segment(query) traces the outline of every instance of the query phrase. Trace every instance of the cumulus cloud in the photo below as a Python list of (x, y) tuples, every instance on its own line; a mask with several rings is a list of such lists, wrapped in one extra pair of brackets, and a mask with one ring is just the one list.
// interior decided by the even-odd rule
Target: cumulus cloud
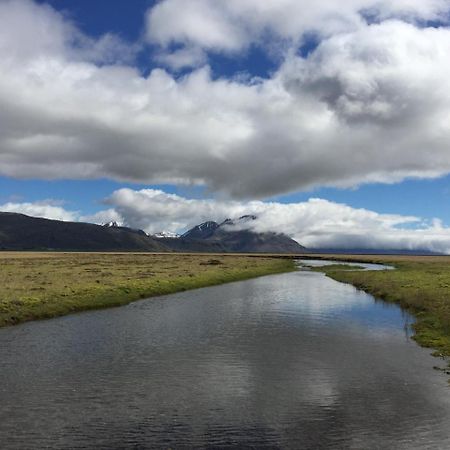
[(441, 20), (450, 7), (447, 0), (346, 0), (338, 2), (331, 0), (271, 0), (267, 1), (253, 0), (191, 0), (187, 2), (183, 0), (164, 0), (148, 11), (147, 19), (147, 37), (150, 41), (168, 49), (174, 44), (231, 54), (245, 50), (252, 45), (264, 46), (276, 39), (294, 44), (302, 43), (305, 33), (315, 33), (321, 36), (328, 36), (341, 32), (353, 31), (364, 26), (368, 18), (372, 21), (380, 21), (389, 18), (400, 18), (413, 22), (419, 20)]
[(101, 224), (112, 221), (153, 234), (163, 231), (182, 233), (204, 221), (214, 220), (220, 223), (228, 218), (234, 219), (246, 215), (255, 215), (258, 219), (245, 222), (241, 227), (258, 232), (275, 232), (287, 234), (308, 248), (353, 249), (357, 248), (372, 249), (426, 250), (450, 254), (450, 228), (443, 225), (438, 219), (428, 222), (416, 217), (391, 214), (380, 214), (371, 210), (353, 208), (347, 205), (316, 198), (303, 202), (286, 204), (277, 202), (222, 200), (214, 199), (190, 199), (177, 195), (154, 189), (133, 190), (126, 188), (114, 191), (104, 202), (109, 208), (90, 215), (83, 215), (78, 211), (67, 210), (61, 202), (53, 200), (47, 200), (36, 202), (10, 202), (0, 205), (0, 211), (13, 212), (58, 220), (87, 222)]
[(66, 210), (60, 203), (53, 200), (43, 200), (45, 201), (33, 202), (9, 202), (0, 205), (0, 211), (7, 212), (19, 213), (31, 216), (56, 220), (67, 221), (76, 221), (79, 217), (79, 212)]
[[(210, 51), (241, 52), (255, 41), (264, 42), (264, 32), (289, 42), (281, 65), (268, 79), (216, 78), (206, 65), (178, 78), (162, 68), (143, 76), (126, 58), (128, 45), (108, 35), (96, 40), (83, 35), (75, 26), (49, 6), (35, 4), (30, 0), (5, 0), (0, 3), (0, 175), (40, 178), (108, 178), (144, 183), (203, 184), (209, 189), (236, 198), (261, 198), (324, 185), (347, 187), (369, 182), (396, 182), (408, 177), (436, 177), (450, 172), (450, 29), (423, 27), (422, 21), (439, 20), (450, 2), (442, 0), (405, 0), (393, 2), (379, 0), (319, 1), (188, 1), (165, 0), (158, 3), (149, 15), (149, 36), (167, 52), (157, 56), (179, 67), (193, 62), (203, 64)], [(298, 46), (307, 30), (319, 30), (321, 44), (306, 57), (298, 55)], [(373, 19), (369, 24), (363, 17), (371, 12)]]
[(132, 61), (139, 48), (139, 44), (128, 44), (112, 33), (108, 33), (94, 40), (81, 32), (75, 25), (62, 15), (46, 4), (39, 5), (31, 0), (1, 0), (0, 5), (0, 20), (1, 24), (0, 41), (0, 51), (5, 59), (4, 64), (24, 61), (37, 60), (46, 58), (50, 64), (53, 58), (68, 59), (106, 64), (128, 61)]
[(89, 215), (80, 215), (77, 217), (77, 221), (98, 224), (100, 225), (105, 224), (112, 222), (116, 222), (119, 225), (123, 225), (124, 221), (123, 217), (113, 208), (108, 209), (99, 211), (93, 214)]
[(99, 224), (103, 224), (114, 221), (120, 224), (124, 223), (123, 217), (113, 208), (102, 210), (90, 215), (84, 215), (77, 211), (66, 209), (63, 201), (49, 199), (45, 200), (32, 202), (18, 202), (11, 201), (0, 205), (0, 211), (23, 214), (30, 216), (55, 220), (75, 222), (83, 222)]
[(218, 200), (208, 199), (190, 199), (158, 190), (148, 189), (137, 191), (129, 189), (121, 189), (114, 192), (106, 201), (119, 215), (126, 225), (153, 233), (161, 231), (182, 232), (203, 221), (214, 220), (220, 222), (227, 218), (235, 218), (248, 214), (256, 214), (257, 220), (246, 222), (247, 227), (258, 232), (274, 231), (287, 234), (309, 248), (330, 248), (343, 249), (348, 248), (422, 250), (450, 253), (450, 228), (446, 227), (438, 220), (427, 223), (417, 217), (391, 214), (382, 214), (364, 209), (356, 209), (344, 204), (340, 204), (321, 199), (311, 199), (307, 202), (284, 204), (275, 202)]

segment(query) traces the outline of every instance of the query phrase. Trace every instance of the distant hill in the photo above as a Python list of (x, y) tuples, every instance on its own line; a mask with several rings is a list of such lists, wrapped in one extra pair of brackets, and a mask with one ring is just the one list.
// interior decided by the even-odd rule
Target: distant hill
[(146, 251), (151, 252), (170, 251), (162, 242), (147, 235), (144, 231), (121, 227), (114, 223), (103, 226), (86, 223), (68, 222), (31, 217), (21, 214), (0, 212), (0, 250), (24, 250), (89, 251)]
[(0, 212), (0, 250), (84, 251), (115, 251), (178, 252), (208, 252), (225, 253), (229, 252), (250, 253), (302, 253), (307, 250), (295, 241), (284, 234), (272, 232), (258, 233), (250, 230), (247, 222), (257, 219), (253, 216), (244, 216), (236, 220), (228, 219), (220, 224), (210, 221), (196, 226), (181, 236), (159, 232), (156, 236), (149, 236), (143, 231), (120, 226), (115, 222), (111, 222), (102, 226), (88, 223), (68, 222), (32, 217), (21, 214)]
[(303, 253), (307, 250), (294, 240), (282, 233), (270, 232), (261, 233), (255, 232), (250, 229), (250, 222), (257, 219), (255, 216), (243, 216), (236, 220), (228, 219), (220, 224), (213, 221), (208, 221), (194, 227), (188, 231), (179, 238), (174, 238), (162, 239), (163, 243), (168, 247), (176, 251), (194, 251), (256, 253)]

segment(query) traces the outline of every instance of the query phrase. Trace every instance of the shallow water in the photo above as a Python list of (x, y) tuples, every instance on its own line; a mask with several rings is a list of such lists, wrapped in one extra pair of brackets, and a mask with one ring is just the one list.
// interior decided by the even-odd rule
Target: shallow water
[(124, 307), (69, 316), (0, 330), (0, 449), (28, 449), (203, 448), (240, 447), (261, 448), (450, 449), (450, 392), (445, 375), (431, 368), (442, 363), (408, 338), (408, 329), (412, 319), (394, 306), (380, 302), (348, 285), (338, 283), (319, 273), (304, 271), (234, 283), (142, 301)]
[(376, 271), (385, 270), (393, 270), (395, 267), (387, 265), (370, 263), (356, 262), (351, 262), (335, 260), (326, 260), (302, 259), (304, 260), (299, 260), (300, 266), (313, 267), (324, 267), (332, 265), (341, 264), (348, 266), (353, 266), (356, 268), (360, 268), (363, 270), (372, 270)]

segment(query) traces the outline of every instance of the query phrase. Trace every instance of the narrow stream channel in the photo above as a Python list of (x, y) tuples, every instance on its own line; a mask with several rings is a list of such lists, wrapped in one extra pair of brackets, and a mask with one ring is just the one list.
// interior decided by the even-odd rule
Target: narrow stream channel
[(224, 448), (228, 447), (318, 449), (322, 448), (353, 449), (450, 449), (450, 391), (446, 376), (431, 367), (441, 363), (409, 338), (409, 326), (413, 319), (395, 306), (374, 300), (371, 296), (312, 271), (299, 271), (145, 300), (120, 308), (84, 313), (0, 330), (0, 449), (71, 449)]

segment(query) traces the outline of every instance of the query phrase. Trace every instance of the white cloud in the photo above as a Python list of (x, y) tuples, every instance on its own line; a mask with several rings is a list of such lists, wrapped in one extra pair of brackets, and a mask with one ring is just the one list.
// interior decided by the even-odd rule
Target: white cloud
[(249, 201), (245, 202), (218, 200), (187, 199), (180, 196), (150, 189), (136, 191), (129, 189), (121, 189), (114, 192), (106, 202), (117, 212), (127, 225), (153, 233), (162, 231), (182, 232), (203, 221), (214, 220), (220, 222), (227, 218), (236, 218), (246, 214), (255, 214), (258, 220), (246, 222), (257, 232), (274, 231), (287, 234), (309, 248), (349, 248), (423, 250), (450, 253), (450, 229), (437, 220), (427, 223), (416, 217), (391, 214), (381, 214), (364, 209), (356, 209), (344, 204), (340, 204), (321, 199), (311, 199), (306, 202), (285, 204), (274, 202)]
[[(187, 199), (174, 194), (168, 194), (160, 190), (146, 189), (139, 191), (128, 189), (118, 189), (105, 202), (118, 212), (126, 224), (132, 227), (145, 230), (150, 233), (154, 233), (162, 231), (183, 231), (204, 221), (215, 220), (221, 221), (228, 217), (237, 217), (245, 214), (248, 208), (248, 204), (235, 201), (224, 201)], [(258, 206), (262, 202), (255, 202)]]
[(78, 216), (77, 221), (98, 224), (100, 225), (105, 224), (112, 222), (116, 222), (117, 224), (121, 225), (125, 222), (123, 218), (115, 209), (111, 208), (110, 209), (102, 210), (90, 215), (86, 215)]
[(76, 221), (79, 217), (79, 213), (74, 211), (69, 211), (67, 210), (57, 202), (50, 200), (45, 200), (38, 202), (10, 202), (0, 205), (0, 211), (5, 212), (10, 212), (19, 213), (31, 216), (65, 221)]
[(83, 215), (79, 212), (65, 209), (61, 202), (54, 200), (47, 200), (36, 202), (10, 202), (0, 205), (0, 211), (14, 212), (57, 220), (88, 222), (100, 224), (112, 221), (153, 234), (161, 231), (182, 232), (202, 222), (212, 220), (220, 222), (228, 218), (237, 218), (243, 215), (253, 214), (257, 216), (257, 220), (245, 222), (245, 226), (257, 232), (273, 231), (287, 234), (309, 248), (365, 249), (428, 250), (450, 254), (450, 228), (443, 225), (438, 218), (429, 223), (413, 216), (405, 216), (393, 214), (380, 214), (371, 210), (353, 208), (347, 205), (332, 202), (322, 199), (311, 199), (305, 202), (284, 204), (276, 202), (222, 200), (214, 199), (190, 199), (152, 189), (134, 190), (125, 188), (114, 191), (105, 201), (109, 208), (90, 215)]
[(9, 212), (23, 214), (34, 217), (45, 218), (55, 220), (75, 222), (83, 222), (99, 224), (103, 224), (114, 221), (121, 225), (124, 221), (123, 217), (113, 208), (104, 210), (88, 215), (83, 215), (78, 211), (69, 210), (64, 207), (64, 202), (51, 199), (46, 200), (31, 202), (18, 202), (11, 201), (0, 205), (0, 212)]
[(204, 65), (207, 63), (207, 55), (205, 51), (198, 47), (185, 47), (172, 52), (162, 52), (156, 57), (157, 61), (164, 65), (168, 66), (176, 70), (181, 69), (185, 67), (196, 67)]
[(2, 64), (13, 69), (15, 64), (23, 61), (38, 60), (52, 62), (52, 58), (68, 58), (79, 61), (87, 61), (101, 63), (114, 63), (128, 61), (132, 61), (139, 49), (139, 44), (128, 44), (112, 33), (106, 34), (97, 39), (92, 39), (84, 34), (69, 20), (46, 4), (39, 5), (30, 0), (1, 0), (0, 5), (0, 53), (4, 59)]
[[(29, 0), (5, 0), (0, 2), (0, 176), (43, 178), (107, 178), (145, 183), (204, 184), (207, 188), (237, 198), (260, 198), (320, 186), (352, 186), (369, 182), (396, 182), (408, 177), (436, 177), (450, 172), (450, 28), (419, 28), (412, 19), (437, 19), (450, 2), (441, 0), (404, 0), (397, 2), (358, 0), (343, 2), (319, 1), (315, 2), (238, 0), (183, 2), (176, 17), (176, 0), (160, 1), (152, 13), (168, 7), (167, 20), (180, 20), (182, 24), (151, 31), (162, 45), (182, 39), (184, 47), (160, 56), (179, 66), (202, 62), (211, 48), (238, 53), (260, 35), (260, 29), (292, 41), (301, 39), (305, 30), (319, 28), (323, 36), (320, 46), (306, 58), (299, 57), (292, 42), (279, 69), (266, 80), (215, 79), (205, 66), (178, 79), (160, 68), (144, 78), (132, 65), (125, 65), (127, 45), (108, 35), (97, 41), (87, 37), (51, 7), (38, 5)], [(368, 25), (357, 11), (375, 7), (380, 24)], [(180, 28), (182, 37), (171, 36)], [(411, 23), (399, 20), (406, 16)]]
[(409, 21), (426, 20), (438, 20), (444, 18), (449, 6), (448, 0), (346, 0), (338, 2), (334, 0), (317, 0), (313, 2), (309, 0), (219, 0), (163, 0), (147, 12), (147, 37), (150, 41), (159, 45), (170, 53), (170, 46), (174, 44), (231, 54), (246, 50), (252, 45), (267, 46), (272, 45), (274, 40), (287, 41), (293, 44), (300, 44), (304, 38), (305, 33), (314, 33), (324, 37), (343, 32), (354, 31), (365, 26), (367, 15), (373, 20), (384, 20), (388, 18), (402, 18)]
[(149, 11), (148, 20), (148, 38), (152, 41), (159, 43), (164, 46), (168, 46), (173, 42), (186, 42), (206, 48), (219, 48), (232, 51), (242, 48), (242, 41), (246, 40), (246, 32), (240, 24), (233, 21), (231, 16), (226, 17), (227, 11), (222, 2), (212, 2), (208, 0), (192, 0), (188, 2), (175, 0), (161, 2)]

